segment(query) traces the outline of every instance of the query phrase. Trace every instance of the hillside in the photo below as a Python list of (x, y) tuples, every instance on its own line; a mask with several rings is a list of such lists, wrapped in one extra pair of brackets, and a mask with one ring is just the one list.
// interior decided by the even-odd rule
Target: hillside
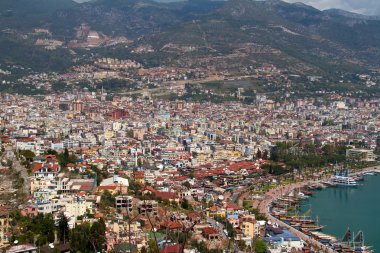
[[(231, 54), (244, 51), (238, 61), (248, 60), (255, 62), (266, 62), (286, 66), (295, 67), (299, 70), (308, 70), (313, 69), (317, 72), (327, 72), (334, 70), (358, 71), (364, 68), (375, 67), (379, 65), (380, 33), (380, 21), (375, 19), (352, 16), (330, 11), (321, 11), (303, 4), (291, 4), (276, 0), (261, 1), (239, 0), (230, 0), (221, 8), (202, 18), (199, 22), (187, 23), (180, 26), (155, 35), (150, 41), (158, 49), (170, 43), (181, 45), (190, 45), (200, 48), (206, 48), (215, 55), (224, 54)], [(225, 64), (230, 64), (227, 59)]]
[(89, 2), (83, 3), (75, 7), (61, 10), (53, 17), (54, 21), (52, 28), (54, 32), (60, 32), (62, 24), (68, 28), (77, 26), (83, 23), (88, 23), (91, 27), (108, 35), (120, 35), (134, 38), (146, 34), (156, 33), (168, 28), (176, 26), (196, 18), (200, 15), (206, 14), (222, 6), (223, 2), (203, 0), (195, 0), (187, 2), (160, 3), (149, 0), (97, 0)]
[[(359, 72), (380, 66), (380, 19), (376, 17), (369, 17), (338, 10), (321, 11), (301, 3), (291, 4), (276, 0), (259, 1), (245, 0), (214, 1), (198, 0), (164, 3), (148, 0), (95, 0), (83, 3), (79, 3), (69, 0), (3, 0), (0, 4), (0, 29), (14, 29), (21, 33), (28, 33), (34, 28), (49, 28), (55, 37), (67, 43), (75, 37), (76, 27), (85, 22), (93, 29), (108, 36), (124, 36), (134, 41), (132, 47), (143, 45), (151, 45), (156, 51), (148, 55), (138, 55), (138, 60), (148, 66), (156, 66), (161, 65), (181, 67), (215, 66), (215, 69), (222, 69), (227, 66), (233, 69), (268, 63), (299, 73), (328, 74), (338, 71)], [(128, 48), (114, 46), (113, 50), (105, 49), (94, 50), (98, 55), (126, 55), (133, 57)], [(7, 52), (6, 62), (23, 63), (19, 56), (23, 54), (22, 49), (17, 53)], [(13, 43), (3, 38), (9, 36), (1, 32), (2, 42)], [(40, 60), (42, 63), (48, 52), (43, 52)], [(26, 43), (25, 36), (18, 36)], [(67, 64), (58, 64), (58, 66), (67, 66)]]
[(33, 28), (42, 26), (40, 27), (48, 26), (53, 20), (54, 15), (57, 11), (65, 9), (70, 9), (76, 7), (78, 4), (71, 0), (0, 0), (0, 29), (16, 29), (26, 31)]

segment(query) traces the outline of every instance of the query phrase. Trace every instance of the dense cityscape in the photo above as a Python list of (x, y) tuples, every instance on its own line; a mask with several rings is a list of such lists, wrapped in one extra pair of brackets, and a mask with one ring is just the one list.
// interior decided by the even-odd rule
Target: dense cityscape
[(0, 252), (11, 253), (217, 253), (244, 252), (267, 253), (373, 253), (380, 249), (377, 214), (380, 210), (377, 179), (380, 172), (380, 28), (380, 18), (363, 2), (358, 12), (349, 1), (339, 9), (329, 1), (322, 2), (328, 7), (308, 6), (313, 2), (230, 0), (225, 1), (103, 0), (82, 1), (62, 0), (1, 0), (0, 5)]
[[(317, 99), (299, 99), (278, 104), (260, 95), (256, 103), (249, 105), (239, 102), (226, 102), (222, 104), (162, 100), (151, 98), (134, 98), (127, 96), (115, 96), (108, 102), (104, 89), (97, 92), (85, 92), (53, 94), (45, 96), (30, 96), (3, 94), (1, 98), (2, 190), (2, 246), (18, 243), (17, 249), (22, 246), (29, 250), (41, 248), (46, 250), (53, 243), (64, 250), (73, 249), (83, 252), (106, 250), (125, 253), (121, 248), (153, 252), (216, 252), (221, 250), (242, 251), (270, 249), (273, 253), (284, 248), (302, 250), (306, 247), (313, 249), (319, 245), (309, 243), (286, 227), (277, 228), (271, 221), (273, 216), (263, 209), (271, 189), (313, 180), (321, 182), (339, 165), (345, 162), (358, 169), (375, 164), (377, 147), (378, 117), (378, 100), (364, 100), (340, 97), (326, 105)], [(45, 222), (47, 227), (38, 227), (38, 222)], [(75, 233), (80, 233), (84, 238), (78, 239)]]

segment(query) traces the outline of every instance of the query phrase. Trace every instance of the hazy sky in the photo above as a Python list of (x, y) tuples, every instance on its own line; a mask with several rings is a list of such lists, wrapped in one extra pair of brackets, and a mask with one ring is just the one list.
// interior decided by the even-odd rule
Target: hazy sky
[(358, 13), (370, 15), (380, 15), (380, 0), (284, 0), (290, 2), (302, 2), (306, 4), (310, 5), (323, 10), (325, 9), (336, 8), (345, 10)]

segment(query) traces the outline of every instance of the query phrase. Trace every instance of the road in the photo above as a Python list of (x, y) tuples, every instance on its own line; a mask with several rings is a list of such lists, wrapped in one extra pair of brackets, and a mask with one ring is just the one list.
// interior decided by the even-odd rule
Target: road
[(297, 230), (285, 223), (271, 215), (270, 210), (270, 206), (273, 201), (282, 195), (290, 192), (295, 189), (303, 187), (309, 184), (312, 181), (306, 181), (294, 184), (280, 187), (273, 189), (266, 193), (263, 201), (259, 205), (259, 211), (266, 216), (268, 220), (281, 226), (286, 228), (294, 234), (306, 242), (318, 248), (322, 249), (326, 252), (332, 253), (336, 252), (316, 240), (310, 237), (298, 230)]
[(7, 146), (4, 153), (3, 158), (4, 159), (12, 161), (12, 167), (15, 171), (20, 172), (20, 176), (24, 179), (23, 189), (22, 189), (24, 193), (28, 196), (30, 195), (30, 181), (29, 176), (27, 170), (20, 162), (17, 158), (12, 147), (11, 146)]
[(217, 229), (220, 235), (222, 235), (224, 241), (225, 240), (230, 240), (230, 242), (232, 242), (234, 247), (234, 251), (232, 252), (241, 252), (239, 249), (237, 242), (232, 238), (230, 239), (226, 233), (224, 231), (225, 227), (222, 223), (218, 222), (215, 220), (211, 218), (206, 216), (206, 218), (205, 216), (207, 222), (216, 229)]

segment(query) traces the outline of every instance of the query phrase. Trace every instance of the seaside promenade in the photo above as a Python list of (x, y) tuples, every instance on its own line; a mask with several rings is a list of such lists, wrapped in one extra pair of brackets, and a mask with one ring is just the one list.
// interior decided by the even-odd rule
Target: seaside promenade
[(259, 203), (258, 208), (260, 212), (265, 215), (268, 220), (281, 226), (286, 228), (294, 234), (310, 245), (311, 245), (317, 249), (321, 249), (325, 252), (334, 253), (335, 251), (307, 235), (285, 223), (271, 215), (270, 211), (270, 207), (271, 203), (282, 195), (289, 193), (294, 190), (300, 188), (304, 187), (315, 181), (305, 181), (290, 185), (282, 186), (271, 190), (266, 193), (263, 200)]
[[(296, 189), (304, 187), (313, 183), (320, 182), (320, 180), (307, 180), (305, 181), (296, 183), (289, 185), (284, 185), (270, 190), (266, 193), (261, 201), (254, 201), (253, 208), (258, 209), (260, 213), (264, 215), (270, 222), (278, 224), (278, 225), (286, 228), (294, 234), (300, 238), (308, 244), (317, 249), (330, 253), (334, 253), (337, 252), (323, 244), (300, 231), (294, 228), (273, 216), (270, 211), (270, 207), (273, 201), (274, 201), (283, 195), (287, 194)], [(372, 166), (374, 167), (369, 167), (357, 172), (350, 173), (350, 176), (355, 176), (360, 174), (367, 173), (371, 172), (380, 173), (380, 166)]]
[(374, 166), (372, 167), (368, 167), (360, 171), (356, 172), (350, 173), (350, 176), (353, 176), (358, 175), (363, 173), (367, 173), (371, 172), (380, 173), (380, 166)]

